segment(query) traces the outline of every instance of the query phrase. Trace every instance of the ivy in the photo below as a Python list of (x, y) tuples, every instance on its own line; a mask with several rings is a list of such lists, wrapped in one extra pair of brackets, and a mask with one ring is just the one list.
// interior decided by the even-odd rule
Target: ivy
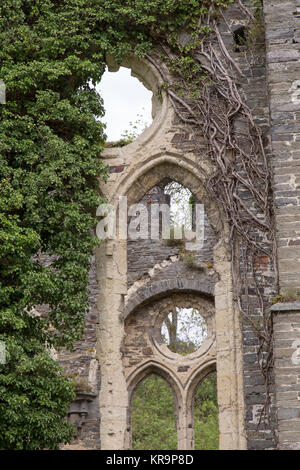
[(62, 370), (45, 349), (43, 343), (39, 341), (40, 332), (36, 330), (38, 326), (32, 318), (32, 322), (27, 322), (27, 328), (14, 322), (19, 334), (9, 334), (2, 336), (6, 344), (7, 363), (1, 367), (0, 382), (0, 420), (1, 424), (0, 443), (0, 449), (21, 450), (58, 449), (60, 443), (66, 443), (71, 442), (73, 435), (73, 428), (65, 419), (70, 401), (75, 397), (73, 384), (64, 378)]

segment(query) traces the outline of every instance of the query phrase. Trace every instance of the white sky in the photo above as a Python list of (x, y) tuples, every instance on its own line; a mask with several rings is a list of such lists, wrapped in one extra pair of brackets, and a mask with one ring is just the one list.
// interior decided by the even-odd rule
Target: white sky
[[(134, 125), (139, 118), (143, 121), (138, 127), (142, 131), (145, 124), (149, 125), (152, 121), (151, 112), (152, 106), (151, 102), (152, 92), (145, 88), (143, 84), (136, 78), (131, 76), (131, 70), (127, 68), (121, 67), (119, 71), (115, 73), (106, 71), (103, 76), (101, 82), (96, 86), (97, 90), (101, 95), (104, 101), (104, 105), (106, 113), (102, 120), (108, 125), (105, 131), (108, 141), (118, 141), (124, 132), (132, 128), (131, 121)], [(141, 119), (138, 115), (142, 115)]]
[[(204, 319), (197, 309), (191, 308), (182, 308), (176, 307), (178, 322), (176, 336), (182, 341), (186, 343), (192, 342), (198, 348), (199, 348), (207, 336), (207, 325)], [(170, 341), (168, 330), (164, 321), (161, 328), (161, 333), (165, 340), (168, 346)], [(172, 323), (172, 312), (170, 312), (168, 316)]]
[(192, 217), (191, 206), (189, 205), (189, 201), (192, 194), (190, 190), (179, 183), (173, 181), (164, 187), (164, 194), (168, 194), (171, 196), (170, 203), (170, 218), (171, 224), (177, 225), (180, 227), (184, 224), (185, 230), (192, 230)]

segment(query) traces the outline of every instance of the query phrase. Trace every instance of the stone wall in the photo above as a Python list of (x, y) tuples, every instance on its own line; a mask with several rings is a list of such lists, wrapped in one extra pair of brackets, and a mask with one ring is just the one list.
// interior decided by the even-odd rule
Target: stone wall
[(300, 291), (300, 242), (299, 238), (300, 230), (299, 214), (300, 194), (300, 152), (299, 148), (300, 138), (300, 6), (299, 0), (264, 0), (264, 7), (266, 36), (269, 108), (272, 127), (272, 161), (274, 176), (274, 192), (276, 211), (276, 218), (280, 287), (283, 294), (287, 292), (289, 296), (299, 297)]
[(278, 424), (279, 446), (280, 450), (300, 450), (300, 302), (293, 302), (289, 303), (281, 303), (277, 304), (272, 307), (274, 326), (275, 371), (276, 395), (276, 402), (278, 413)]
[[(300, 0), (264, 0), (264, 6), (268, 92), (271, 127), (272, 162), (274, 182), (273, 188), (276, 214), (276, 222), (278, 253), (279, 284), (280, 292), (286, 299), (295, 300), (300, 298), (300, 219), (299, 214), (300, 192), (300, 154), (299, 150), (300, 136), (300, 96), (299, 92), (300, 82), (300, 40), (299, 36), (300, 26)], [(277, 305), (271, 309), (274, 310), (274, 343), (275, 365), (276, 401), (278, 418), (279, 448), (299, 448), (300, 436), (298, 431), (297, 410), (299, 403), (297, 393), (299, 368), (291, 363), (293, 341), (299, 338), (297, 326), (299, 319), (296, 312), (288, 312), (283, 306)]]
[(76, 436), (71, 445), (64, 446), (65, 449), (100, 449), (100, 437), (99, 428), (100, 424), (99, 401), (98, 395), (101, 384), (101, 379), (99, 365), (96, 355), (98, 312), (97, 303), (99, 294), (99, 290), (96, 269), (96, 259), (93, 255), (89, 276), (89, 297), (90, 311), (86, 314), (85, 329), (83, 339), (75, 344), (73, 352), (67, 351), (61, 351), (58, 356), (58, 360), (64, 368), (66, 375), (70, 377), (75, 383), (77, 397), (75, 402), (71, 406), (69, 411), (68, 420), (75, 425), (76, 431)]
[[(269, 105), (267, 75), (264, 44), (259, 44), (251, 50), (244, 48), (236, 48), (232, 32), (245, 24), (245, 17), (237, 6), (233, 6), (226, 11), (227, 24), (221, 22), (220, 27), (223, 39), (229, 51), (242, 70), (243, 76), (238, 78), (241, 92), (252, 112), (255, 121), (260, 127), (267, 157), (271, 161)], [(271, 449), (275, 447), (274, 437), (269, 426), (265, 424), (259, 424), (261, 412), (266, 399), (264, 381), (257, 359), (257, 353), (259, 346), (259, 342), (252, 328), (247, 322), (243, 322), (243, 363), (245, 414), (245, 424), (249, 449)], [(272, 266), (266, 263), (266, 258), (263, 256), (256, 259), (255, 268), (260, 290), (265, 306), (269, 306), (276, 293), (275, 273)], [(173, 139), (174, 146), (182, 152), (190, 152), (197, 141), (197, 148), (205, 147), (205, 143), (192, 127), (188, 129), (177, 120), (173, 123), (175, 135)], [(249, 312), (255, 322), (262, 316), (256, 290), (252, 286), (249, 291)], [(240, 144), (246, 148), (248, 144), (247, 128), (242, 120), (241, 120), (235, 123), (236, 137)], [(277, 426), (275, 414), (274, 389), (271, 382), (270, 390), (272, 398), (271, 416), (273, 420), (271, 424), (275, 432)], [(253, 207), (250, 195), (247, 191), (242, 190), (240, 196), (254, 213), (257, 209)], [(242, 268), (246, 276), (250, 276), (245, 264)], [(249, 6), (252, 2), (244, 2)]]
[(216, 235), (210, 224), (209, 220), (206, 213), (204, 213), (204, 236), (203, 247), (199, 250), (193, 251), (187, 250), (184, 240), (172, 241), (162, 240), (161, 223), (159, 228), (160, 238), (158, 241), (150, 238), (151, 228), (151, 204), (153, 203), (170, 205), (169, 197), (164, 192), (164, 185), (161, 187), (157, 186), (151, 189), (139, 202), (143, 204), (147, 207), (149, 218), (148, 229), (149, 235), (149, 239), (127, 240), (127, 281), (129, 290), (148, 281), (150, 277), (154, 280), (165, 279), (165, 280), (180, 277), (185, 278), (188, 272), (190, 277), (197, 277), (197, 273), (206, 267), (204, 263), (208, 266), (213, 264), (213, 249), (216, 243)]

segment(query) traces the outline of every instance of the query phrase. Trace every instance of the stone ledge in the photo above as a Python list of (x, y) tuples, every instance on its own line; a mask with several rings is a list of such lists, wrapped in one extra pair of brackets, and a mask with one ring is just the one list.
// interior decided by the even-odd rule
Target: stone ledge
[(270, 311), (274, 313), (292, 311), (290, 312), (299, 311), (300, 313), (300, 301), (296, 301), (292, 302), (278, 302), (278, 303), (273, 305), (270, 309)]

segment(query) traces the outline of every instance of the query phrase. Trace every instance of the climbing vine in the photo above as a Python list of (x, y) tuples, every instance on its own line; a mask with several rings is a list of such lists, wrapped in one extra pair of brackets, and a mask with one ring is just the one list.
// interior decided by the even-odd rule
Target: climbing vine
[[(236, 298), (242, 316), (250, 324), (258, 339), (259, 344), (257, 354), (258, 363), (264, 378), (266, 400), (261, 415), (260, 422), (267, 422), (273, 431), (275, 443), (276, 433), (271, 424), (271, 399), (270, 388), (273, 363), (273, 332), (271, 315), (266, 309), (270, 304), (270, 298), (263, 293), (260, 285), (263, 278), (259, 274), (259, 262), (263, 260), (274, 274), (273, 293), (278, 293), (277, 251), (274, 221), (274, 210), (271, 186), (271, 175), (261, 130), (255, 121), (237, 82), (245, 77), (239, 66), (232, 58), (225, 45), (219, 30), (217, 19), (220, 15), (230, 30), (222, 9), (218, 11), (218, 17), (214, 6), (202, 10), (202, 16), (196, 25), (191, 25), (183, 31), (182, 40), (172, 34), (159, 40), (156, 55), (148, 53), (147, 58), (159, 71), (164, 81), (164, 87), (176, 113), (182, 122), (193, 127), (196, 133), (202, 134), (206, 139), (206, 153), (195, 144), (195, 150), (199, 155), (199, 168), (203, 175), (204, 184), (209, 194), (216, 199), (229, 227), (229, 240), (232, 258), (232, 272)], [(240, 0), (238, 4), (248, 19), (247, 25), (251, 35), (248, 40), (252, 48), (255, 44), (255, 35), (262, 29), (261, 12), (256, 1), (254, 13), (249, 11)], [(200, 162), (206, 159), (212, 164), (209, 172), (205, 173)], [(254, 308), (251, 295), (256, 297), (259, 306)], [(254, 320), (253, 308), (259, 313), (259, 320)], [(172, 78), (168, 77), (171, 70)], [(244, 129), (238, 131), (239, 126)]]
[[(206, 158), (212, 163), (212, 173), (203, 175), (204, 183), (209, 194), (216, 198), (228, 224), (232, 258), (232, 271), (237, 300), (241, 314), (251, 325), (259, 341), (258, 354), (258, 363), (264, 378), (266, 399), (260, 421), (267, 421), (271, 427), (270, 407), (271, 403), (270, 388), (273, 360), (273, 332), (271, 314), (265, 309), (271, 302), (261, 293), (260, 282), (255, 265), (258, 260), (266, 258), (274, 275), (275, 293), (278, 292), (277, 255), (274, 221), (273, 198), (271, 188), (271, 175), (261, 131), (253, 119), (251, 112), (238, 88), (237, 80), (243, 77), (243, 72), (231, 57), (224, 43), (212, 8), (208, 8), (196, 27), (186, 30), (186, 44), (181, 44), (172, 37), (166, 39), (159, 44), (160, 55), (173, 73), (174, 80), (169, 80), (163, 66), (158, 66), (159, 60), (148, 55), (148, 59), (160, 72), (166, 84), (165, 89), (174, 108), (181, 121), (192, 126), (202, 132), (207, 142), (207, 152), (203, 157), (203, 149), (199, 150), (200, 159)], [(251, 289), (253, 295), (253, 288), (259, 304), (260, 320), (254, 320), (251, 314)], [(253, 31), (257, 30), (260, 12), (250, 13), (240, 1), (243, 12), (247, 14)], [(239, 136), (236, 127), (238, 123), (246, 129)], [(226, 20), (221, 10), (220, 15)]]

